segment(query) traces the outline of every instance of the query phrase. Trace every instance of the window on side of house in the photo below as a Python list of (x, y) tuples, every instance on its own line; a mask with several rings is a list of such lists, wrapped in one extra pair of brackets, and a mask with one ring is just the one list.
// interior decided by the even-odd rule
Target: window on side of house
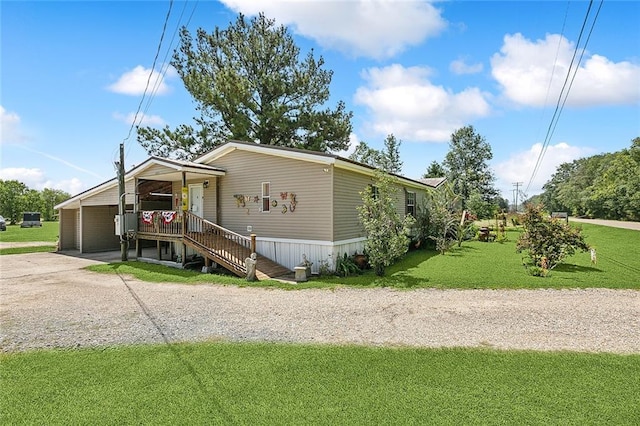
[(374, 185), (370, 185), (372, 197), (374, 200), (377, 200), (379, 197), (378, 187)]
[(269, 212), (271, 203), (270, 198), (270, 182), (262, 182), (262, 212)]
[(415, 192), (407, 192), (406, 195), (406, 213), (409, 214), (415, 218), (416, 216), (416, 196)]

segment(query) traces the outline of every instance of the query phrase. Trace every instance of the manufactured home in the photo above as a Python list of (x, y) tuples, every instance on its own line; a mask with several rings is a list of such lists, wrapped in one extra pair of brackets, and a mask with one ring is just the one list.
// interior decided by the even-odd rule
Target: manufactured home
[[(365, 238), (356, 207), (362, 204), (361, 192), (369, 185), (375, 185), (375, 168), (332, 154), (234, 141), (230, 141), (190, 162), (151, 157), (125, 174), (125, 193), (119, 196), (118, 179), (113, 179), (77, 195), (57, 206), (60, 217), (59, 250), (78, 250), (82, 253), (119, 249), (122, 237), (135, 246), (139, 257), (144, 247), (157, 247), (158, 254), (182, 263), (191, 254), (197, 254), (242, 276), (246, 271), (245, 259), (253, 252), (258, 254), (258, 277), (263, 278), (294, 269), (305, 258), (312, 263), (312, 272), (318, 272), (320, 265), (335, 266), (334, 260), (343, 253), (354, 254), (363, 250)], [(415, 214), (426, 193), (440, 185), (444, 179), (417, 180), (396, 176), (399, 185), (396, 204), (399, 214)], [(125, 200), (127, 214), (119, 215), (119, 197)]]

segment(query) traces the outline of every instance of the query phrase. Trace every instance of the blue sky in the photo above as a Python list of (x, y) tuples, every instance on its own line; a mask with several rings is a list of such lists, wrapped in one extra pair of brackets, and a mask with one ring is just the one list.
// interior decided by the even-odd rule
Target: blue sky
[[(186, 24), (191, 30), (225, 28), (241, 12), (251, 17), (261, 11), (290, 29), (303, 53), (312, 48), (327, 61), (325, 67), (334, 71), (330, 103), (342, 100), (354, 114), (352, 139), (380, 149), (387, 134), (392, 133), (402, 141), (403, 175), (418, 179), (433, 160), (443, 161), (452, 131), (469, 124), (491, 144), (494, 157), (490, 164), (504, 197), (512, 199), (513, 182), (523, 182), (529, 196), (537, 193), (561, 162), (629, 147), (631, 139), (640, 135), (640, 1), (604, 1), (584, 52), (586, 38), (600, 3), (595, 1), (587, 17), (588, 1), (497, 1), (426, 2), (420, 1), (273, 1), (227, 0), (174, 2), (151, 84), (160, 76), (151, 104), (143, 103), (143, 124), (162, 127), (191, 122), (196, 108), (174, 70), (164, 68), (178, 42), (176, 27)], [(1, 131), (1, 179), (18, 179), (34, 189), (55, 188), (75, 194), (116, 176), (113, 163), (117, 158), (119, 144), (125, 139), (127, 170), (148, 156), (129, 132), (153, 63), (170, 2), (143, 1), (33, 2), (3, 1), (0, 5), (1, 22), (0, 105)], [(575, 50), (583, 57), (551, 138), (546, 137)], [(546, 150), (533, 181), (533, 170), (546, 140)], [(580, 43), (578, 38), (586, 16), (587, 24)]]

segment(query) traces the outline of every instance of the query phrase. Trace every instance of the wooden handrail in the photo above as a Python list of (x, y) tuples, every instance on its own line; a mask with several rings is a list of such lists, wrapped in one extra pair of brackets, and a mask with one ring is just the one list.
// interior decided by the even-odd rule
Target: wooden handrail
[(245, 260), (255, 249), (255, 238), (246, 237), (224, 228), (187, 211), (184, 214), (184, 225), (186, 228), (184, 237), (194, 244), (205, 250), (209, 254), (216, 260), (230, 264), (233, 268), (246, 273), (246, 267)]
[(185, 242), (204, 253), (213, 260), (240, 275), (246, 274), (246, 267), (245, 260), (252, 253), (256, 252), (256, 237), (253, 233), (249, 238), (229, 230), (187, 211), (183, 212), (176, 212), (171, 222), (167, 223), (163, 218), (163, 211), (153, 211), (150, 221), (145, 221), (141, 211), (139, 219), (138, 232), (156, 234), (171, 237), (181, 238)]

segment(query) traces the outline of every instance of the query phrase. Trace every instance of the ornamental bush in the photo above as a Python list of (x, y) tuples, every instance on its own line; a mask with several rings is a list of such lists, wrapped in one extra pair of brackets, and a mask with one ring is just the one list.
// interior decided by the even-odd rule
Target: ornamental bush
[(567, 257), (572, 255), (578, 250), (585, 252), (591, 248), (585, 241), (580, 229), (572, 227), (563, 220), (548, 217), (544, 211), (543, 205), (527, 204), (525, 208), (525, 213), (521, 218), (524, 229), (517, 242), (516, 248), (518, 252), (526, 251), (534, 266), (549, 271), (559, 264)]
[(359, 218), (364, 228), (367, 239), (365, 246), (365, 250), (368, 256), (368, 262), (378, 276), (383, 276), (386, 267), (394, 263), (408, 251), (410, 241), (409, 234), (416, 220), (409, 214), (402, 217), (398, 214), (395, 205), (396, 179), (378, 170), (375, 187), (369, 186), (361, 193), (363, 204), (358, 207)]

